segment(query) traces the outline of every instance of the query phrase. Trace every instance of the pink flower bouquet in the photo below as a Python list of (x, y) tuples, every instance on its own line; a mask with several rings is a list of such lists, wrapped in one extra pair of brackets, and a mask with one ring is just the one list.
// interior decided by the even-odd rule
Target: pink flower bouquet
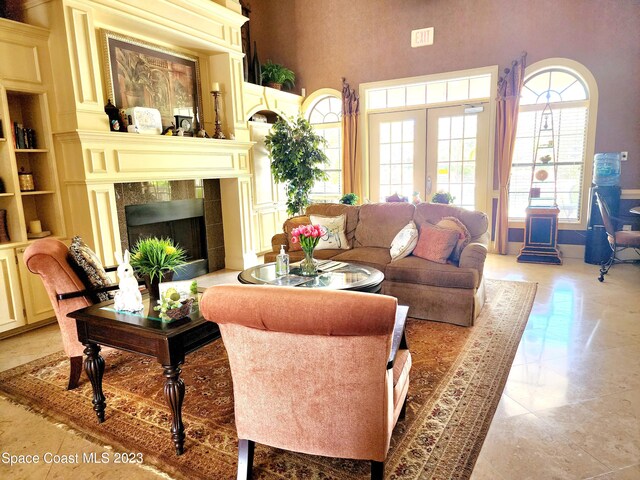
[(321, 236), (324, 234), (323, 228), (319, 225), (305, 225), (293, 229), (291, 233), (292, 237), (290, 242), (295, 243), (299, 243), (303, 251), (308, 254), (311, 254), (317, 245)]
[(313, 251), (317, 245), (321, 236), (325, 233), (324, 228), (319, 225), (306, 225), (293, 229), (292, 234), (291, 242), (300, 244), (301, 248), (305, 254), (305, 258), (300, 262), (300, 274), (308, 276), (312, 276), (317, 274), (317, 270), (316, 263), (313, 258)]

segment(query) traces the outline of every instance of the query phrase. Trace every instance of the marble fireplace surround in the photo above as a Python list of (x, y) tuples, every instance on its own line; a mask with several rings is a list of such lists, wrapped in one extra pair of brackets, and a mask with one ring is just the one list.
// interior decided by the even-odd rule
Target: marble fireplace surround
[[(171, 181), (161, 190), (151, 182), (139, 182), (115, 184), (117, 210), (119, 229), (121, 233), (121, 250), (132, 249), (127, 237), (127, 216), (125, 211), (126, 207), (134, 205), (145, 205), (185, 200), (194, 200), (198, 199), (196, 181), (182, 180), (180, 181)], [(209, 179), (202, 182), (202, 197), (204, 208), (202, 223), (205, 232), (204, 236), (206, 243), (206, 257), (208, 264), (208, 272), (213, 272), (225, 268), (225, 258), (222, 207), (219, 179)]]

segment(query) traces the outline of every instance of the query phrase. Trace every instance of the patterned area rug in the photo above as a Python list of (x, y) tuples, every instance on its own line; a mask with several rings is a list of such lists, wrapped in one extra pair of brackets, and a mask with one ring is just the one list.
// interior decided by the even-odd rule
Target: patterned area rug
[[(87, 438), (101, 444), (109, 444), (124, 452), (143, 452), (145, 462), (177, 479), (230, 479), (236, 476), (237, 439), (234, 426), (232, 387), (226, 354), (222, 342), (214, 343), (187, 357), (183, 370), (186, 392), (183, 415), (187, 435), (184, 455), (176, 457), (169, 431), (169, 412), (162, 395), (162, 369), (153, 359), (114, 350), (105, 354), (106, 366), (103, 388), (107, 399), (106, 421), (99, 426), (91, 405), (91, 386), (84, 375), (77, 390), (66, 391), (68, 360), (58, 353), (0, 373), (0, 391), (13, 400), (68, 426)], [(487, 285), (487, 303), (474, 327), (468, 328), (410, 319), (407, 325), (407, 337), (413, 360), (406, 418), (397, 424), (385, 466), (385, 479), (464, 479), (469, 477), (494, 413), (535, 297), (536, 285), (532, 283), (488, 280)], [(297, 454), (257, 445), (254, 463), (254, 479), (364, 479), (370, 476), (369, 462), (344, 460)]]

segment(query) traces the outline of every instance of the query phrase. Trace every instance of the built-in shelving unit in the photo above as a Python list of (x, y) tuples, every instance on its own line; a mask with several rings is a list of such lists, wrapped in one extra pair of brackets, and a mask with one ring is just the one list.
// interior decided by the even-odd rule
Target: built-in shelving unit
[(9, 62), (4, 66), (0, 82), (0, 176), (4, 188), (0, 195), (0, 206), (8, 235), (0, 235), (0, 337), (26, 330), (55, 320), (53, 309), (40, 277), (29, 272), (23, 260), (24, 250), (35, 240), (29, 239), (30, 222), (34, 222), (33, 229), (39, 228), (35, 220), (40, 220), (42, 230), (63, 239), (66, 235), (49, 112), (51, 77), (48, 44), (49, 30), (0, 18), (0, 50), (15, 52), (20, 61)]
[[(52, 143), (46, 94), (41, 91), (19, 91), (2, 88), (0, 99), (2, 125), (4, 142), (0, 145), (0, 160), (2, 179), (7, 192), (0, 195), (0, 209), (5, 209), (10, 242), (0, 243), (0, 247), (27, 242), (30, 221), (39, 220), (43, 230), (51, 231), (54, 236), (65, 236), (63, 218), (53, 151), (50, 147)], [(34, 148), (20, 148), (20, 134), (26, 136), (27, 131), (36, 144)], [(30, 175), (34, 190), (21, 190), (20, 175)]]

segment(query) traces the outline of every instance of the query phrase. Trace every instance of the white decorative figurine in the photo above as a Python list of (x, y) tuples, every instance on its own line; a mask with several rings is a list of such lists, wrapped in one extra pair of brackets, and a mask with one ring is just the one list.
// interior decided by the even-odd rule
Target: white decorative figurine
[(119, 280), (119, 290), (115, 293), (114, 306), (115, 310), (124, 311), (136, 312), (143, 309), (142, 297), (134, 273), (133, 269), (129, 262), (130, 260), (130, 252), (125, 249), (124, 260), (120, 252), (115, 252), (115, 257), (118, 262), (117, 273)]

